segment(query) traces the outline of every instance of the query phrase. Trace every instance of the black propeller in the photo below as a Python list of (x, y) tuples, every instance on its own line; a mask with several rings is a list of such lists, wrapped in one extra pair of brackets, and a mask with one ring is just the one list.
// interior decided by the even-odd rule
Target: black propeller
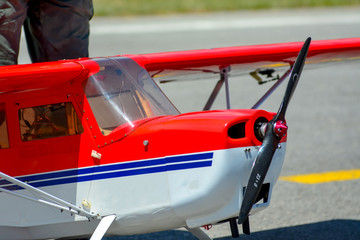
[[(292, 70), (285, 94), (279, 109), (275, 117), (266, 124), (266, 128), (263, 142), (255, 159), (245, 192), (239, 215), (238, 222), (239, 224), (248, 225), (248, 215), (259, 193), (275, 152), (282, 137), (286, 135), (287, 129), (285, 118), (285, 113), (301, 74), (305, 61), (310, 44), (312, 38), (308, 38), (305, 42), (299, 53)], [(250, 232), (248, 229), (246, 232)]]

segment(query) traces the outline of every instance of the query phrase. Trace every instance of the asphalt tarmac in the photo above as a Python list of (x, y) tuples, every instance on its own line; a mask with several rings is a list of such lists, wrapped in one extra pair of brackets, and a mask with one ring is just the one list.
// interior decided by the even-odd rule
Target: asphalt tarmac
[[(309, 35), (314, 40), (360, 37), (360, 7), (345, 8), (285, 10), (199, 14), (130, 18), (94, 18), (91, 22), (90, 56), (106, 56), (196, 49), (285, 42), (304, 41)], [(289, 128), (287, 153), (281, 175), (286, 176), (344, 170), (360, 170), (360, 61), (343, 64), (333, 64), (316, 69), (305, 68), (287, 113), (287, 120)], [(303, 184), (279, 180), (273, 192), (270, 206), (265, 210), (249, 218), (252, 232), (250, 236), (241, 235), (239, 239), (290, 240), (303, 240), (308, 239), (325, 240), (360, 240), (360, 180), (355, 178), (345, 181), (334, 181), (316, 184)], [(205, 81), (164, 84), (160, 86), (178, 108), (183, 112), (188, 112), (202, 109), (215, 83)], [(250, 108), (265, 90), (259, 86), (248, 75), (237, 79), (230, 79), (231, 90), (230, 94), (233, 108)], [(182, 230), (174, 230), (165, 232), (125, 237), (109, 237), (108, 240), (183, 239), (196, 239), (189, 233)], [(277, 111), (283, 95), (285, 83), (260, 107), (266, 110)], [(215, 239), (232, 239), (228, 224), (214, 226), (207, 233)], [(29, 62), (23, 42), (21, 48), (20, 63)], [(224, 95), (221, 94), (214, 107), (219, 109), (225, 108)]]

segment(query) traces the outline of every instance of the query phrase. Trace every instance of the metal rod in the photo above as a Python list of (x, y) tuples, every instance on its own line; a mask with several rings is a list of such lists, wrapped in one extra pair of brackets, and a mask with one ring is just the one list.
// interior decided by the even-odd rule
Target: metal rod
[(220, 90), (224, 82), (224, 79), (220, 79), (215, 86), (208, 100), (203, 109), (203, 111), (205, 111), (210, 110)]
[(210, 110), (216, 98), (224, 83), (225, 81), (226, 87), (225, 92), (226, 90), (226, 96), (227, 106), (229, 110), (230, 104), (229, 90), (228, 81), (228, 72), (230, 72), (231, 68), (229, 67), (225, 67), (220, 69), (220, 79), (216, 84), (210, 96), (203, 109), (203, 111), (205, 111)]
[(224, 67), (226, 68), (222, 68), (221, 71), (223, 75), (225, 83), (226, 100), (227, 109), (231, 109), (230, 102), (229, 84), (228, 79), (228, 72), (230, 72), (231, 68), (229, 67)]
[(232, 238), (239, 238), (239, 233), (238, 226), (236, 222), (236, 218), (233, 218), (229, 220), (231, 232), (232, 234)]
[(94, 217), (97, 215), (88, 212), (76, 206), (61, 199), (43, 191), (30, 185), (15, 178), (5, 174), (5, 173), (0, 172), (0, 177), (12, 183), (30, 191), (48, 199), (56, 203), (67, 207), (70, 209), (74, 209), (80, 215), (82, 215), (88, 217)]
[(273, 86), (261, 97), (251, 109), (257, 109), (272, 93), (290, 74), (292, 70), (292, 65), (283, 75), (279, 80), (277, 80)]
[(2, 192), (18, 197), (35, 202), (57, 208), (62, 211), (65, 211), (74, 214), (79, 214), (79, 212), (78, 212), (73, 209), (66, 207), (53, 203), (40, 199), (35, 198), (22, 194), (18, 193), (2, 188), (0, 188), (0, 192)]

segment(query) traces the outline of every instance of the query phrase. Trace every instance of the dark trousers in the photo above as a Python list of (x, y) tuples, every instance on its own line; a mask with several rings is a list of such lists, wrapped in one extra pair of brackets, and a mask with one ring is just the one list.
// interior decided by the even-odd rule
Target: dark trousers
[(17, 64), (21, 31), (23, 25), (28, 49), (32, 62), (56, 61), (62, 59), (73, 59), (81, 57), (88, 57), (89, 33), (89, 22), (93, 15), (93, 9), (92, 0), (0, 0), (0, 65), (8, 65)]

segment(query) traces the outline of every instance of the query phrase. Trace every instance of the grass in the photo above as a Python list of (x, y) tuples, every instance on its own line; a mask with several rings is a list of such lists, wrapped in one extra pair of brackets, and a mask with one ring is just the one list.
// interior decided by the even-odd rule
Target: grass
[(360, 6), (360, 0), (93, 0), (95, 13), (96, 16), (120, 16), (166, 14), (198, 12), (228, 11), (265, 9), (286, 8), (313, 7), (344, 6)]

